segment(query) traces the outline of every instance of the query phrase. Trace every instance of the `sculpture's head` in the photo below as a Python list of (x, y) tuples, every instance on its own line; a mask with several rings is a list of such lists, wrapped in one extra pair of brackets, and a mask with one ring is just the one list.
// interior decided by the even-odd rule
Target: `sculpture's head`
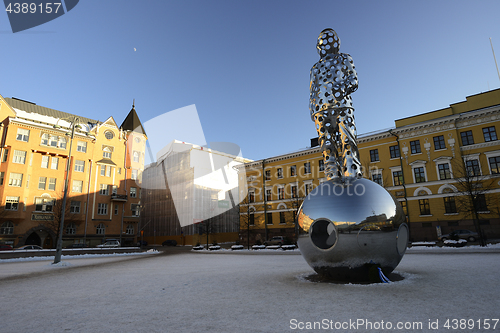
[(320, 34), (318, 38), (317, 47), (318, 52), (321, 58), (325, 57), (328, 54), (334, 54), (339, 53), (340, 44), (340, 40), (338, 36), (334, 30), (329, 28), (323, 30)]

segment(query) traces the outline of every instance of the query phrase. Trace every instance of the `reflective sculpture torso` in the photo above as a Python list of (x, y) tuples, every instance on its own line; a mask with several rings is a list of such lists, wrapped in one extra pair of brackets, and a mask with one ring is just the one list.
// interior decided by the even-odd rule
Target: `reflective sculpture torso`
[(351, 56), (347, 54), (339, 53), (340, 41), (336, 33), (331, 29), (324, 29), (318, 39), (317, 48), (321, 58), (311, 69), (310, 94), (310, 106), (311, 118), (315, 123), (325, 163), (325, 173), (328, 179), (342, 179), (346, 177), (358, 178), (362, 176), (356, 140), (356, 130), (352, 105), (350, 94), (356, 90), (358, 86), (357, 74)]

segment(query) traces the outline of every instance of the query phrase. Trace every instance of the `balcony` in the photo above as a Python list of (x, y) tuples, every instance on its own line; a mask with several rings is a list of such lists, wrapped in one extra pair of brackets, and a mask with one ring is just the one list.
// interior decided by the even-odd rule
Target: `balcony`
[(128, 201), (127, 200), (127, 195), (112, 194), (111, 197), (111, 201), (124, 202)]

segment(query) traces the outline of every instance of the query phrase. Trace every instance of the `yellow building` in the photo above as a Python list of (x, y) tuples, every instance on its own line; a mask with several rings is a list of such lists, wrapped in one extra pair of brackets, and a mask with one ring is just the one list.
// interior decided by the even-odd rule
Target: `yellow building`
[[(382, 185), (396, 197), (407, 213), (412, 241), (437, 239), (438, 233), (447, 233), (457, 229), (477, 230), (473, 219), (479, 220), (481, 231), (487, 238), (500, 237), (500, 205), (499, 201), (500, 183), (500, 144), (497, 133), (500, 117), (500, 89), (491, 91), (467, 97), (465, 101), (453, 104), (447, 108), (397, 120), (393, 129), (374, 132), (358, 136), (358, 145), (365, 176)], [(247, 198), (240, 206), (240, 238), (244, 243), (248, 237), (251, 243), (278, 235), (294, 238), (294, 217), (301, 200), (316, 186), (325, 180), (321, 155), (318, 146), (306, 150), (245, 164), (247, 178), (240, 177), (240, 196), (247, 192)], [(469, 203), (467, 194), (475, 198)]]
[[(123, 244), (137, 242), (140, 202), (140, 189), (138, 181), (143, 169), (146, 137), (134, 107), (119, 128), (112, 117), (102, 122), (40, 106), (33, 103), (13, 98), (0, 97), (0, 197), (2, 208), (0, 212), (0, 243), (16, 246), (35, 244), (48, 248), (55, 247), (63, 208), (64, 184), (66, 177), (68, 181), (67, 204), (65, 208), (63, 247), (75, 243), (98, 244), (106, 238), (118, 238)], [(68, 175), (66, 171), (69, 155), (71, 158)], [(72, 128), (75, 136), (71, 139)]]

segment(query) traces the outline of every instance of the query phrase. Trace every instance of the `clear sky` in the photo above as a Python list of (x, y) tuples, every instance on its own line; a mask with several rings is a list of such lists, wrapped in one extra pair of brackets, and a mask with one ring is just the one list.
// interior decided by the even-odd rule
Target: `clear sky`
[[(352, 55), (358, 73), (359, 89), (352, 95), (359, 135), (394, 126), (394, 120), (447, 107), (472, 95), (500, 87), (489, 38), (500, 58), (500, 0), (461, 1), (350, 1), (268, 0), (264, 1), (172, 0), (117, 1), (82, 0), (72, 11), (50, 22), (23, 32), (12, 33), (6, 13), (0, 13), (1, 60), (0, 93), (5, 97), (17, 97), (44, 106), (104, 121), (110, 115), (120, 125), (130, 109), (134, 98), (137, 112), (143, 123), (166, 112), (195, 104), (207, 142), (224, 141), (238, 144), (246, 158), (260, 159), (287, 153), (308, 146), (316, 133), (309, 115), (309, 70), (319, 58), (315, 47), (318, 34), (326, 27), (335, 29), (342, 42), (340, 51)], [(190, 118), (175, 125), (190, 131)]]

